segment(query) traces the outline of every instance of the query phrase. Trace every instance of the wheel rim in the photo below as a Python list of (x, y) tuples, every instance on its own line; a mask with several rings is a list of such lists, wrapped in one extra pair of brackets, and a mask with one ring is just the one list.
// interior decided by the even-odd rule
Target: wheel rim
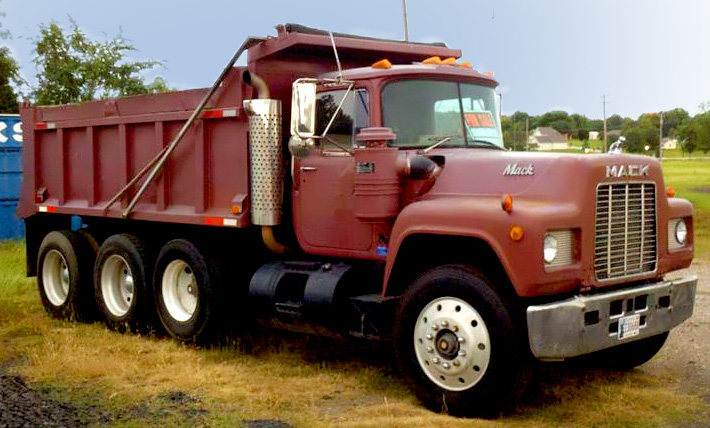
[(64, 304), (68, 298), (70, 285), (70, 276), (67, 262), (63, 255), (57, 250), (51, 249), (45, 256), (42, 268), (42, 275), (44, 291), (50, 303), (55, 306), (60, 306)]
[(170, 316), (179, 322), (187, 322), (194, 314), (198, 305), (198, 289), (193, 271), (187, 263), (182, 260), (173, 260), (166, 268), (162, 278), (162, 294), (166, 309)]
[(108, 257), (103, 264), (101, 272), (101, 287), (104, 303), (109, 312), (116, 317), (123, 317), (128, 313), (135, 299), (135, 288), (134, 277), (127, 261), (122, 256), (114, 254)]
[(453, 297), (442, 297), (431, 302), (419, 313), (414, 331), (414, 347), (417, 360), (421, 368), (430, 380), (440, 387), (452, 391), (462, 391), (470, 388), (479, 382), (486, 372), (490, 361), (490, 339), (488, 330), (482, 317), (470, 304), (461, 299)]

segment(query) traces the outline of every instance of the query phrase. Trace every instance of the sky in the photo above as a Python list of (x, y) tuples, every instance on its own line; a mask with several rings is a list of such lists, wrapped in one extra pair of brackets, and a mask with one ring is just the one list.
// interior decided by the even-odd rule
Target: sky
[[(503, 97), (503, 113), (509, 115), (518, 110), (537, 115), (553, 110), (563, 110), (596, 119), (616, 114), (635, 119), (643, 113), (683, 108), (693, 115), (700, 112), (699, 103), (710, 101), (710, 0), (487, 0), (407, 0), (409, 40), (424, 42), (442, 42), (463, 52), (462, 59), (468, 61), (480, 72), (493, 71)], [(164, 67), (148, 73), (149, 80), (158, 75), (164, 77), (173, 88), (182, 89), (210, 86), (246, 37), (275, 35), (275, 24), (297, 23), (332, 31), (400, 40), (404, 38), (403, 0), (359, 0), (355, 1), (207, 0), (200, 2), (176, 0), (0, 0), (0, 10), (7, 14), (0, 22), (14, 37), (0, 42), (8, 46), (21, 67), (24, 78), (32, 83), (35, 73), (32, 39), (38, 39), (40, 26), (54, 21), (68, 29), (70, 16), (93, 40), (105, 41), (121, 34), (140, 51), (131, 54), (131, 60), (164, 60)]]

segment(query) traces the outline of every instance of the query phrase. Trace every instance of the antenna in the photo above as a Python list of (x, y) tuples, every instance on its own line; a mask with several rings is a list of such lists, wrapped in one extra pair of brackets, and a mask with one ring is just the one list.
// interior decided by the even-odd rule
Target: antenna
[(342, 80), (342, 71), (341, 64), (339, 58), (332, 31), (329, 31), (331, 43), (333, 48), (337, 65), (338, 71), (338, 80)]
[(408, 24), (407, 17), (406, 0), (402, 0), (403, 2), (403, 8), (404, 26), (404, 30), (405, 36), (404, 40), (407, 41), (408, 41)]

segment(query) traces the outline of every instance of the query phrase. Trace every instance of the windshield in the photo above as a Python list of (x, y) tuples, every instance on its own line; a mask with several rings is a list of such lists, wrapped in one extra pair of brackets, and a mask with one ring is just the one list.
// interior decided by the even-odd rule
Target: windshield
[(394, 146), (423, 148), (431, 146), (448, 137), (439, 147), (492, 147), (504, 148), (503, 144), (493, 88), (474, 84), (446, 81), (420, 80), (406, 80), (389, 83), (384, 89), (382, 95), (384, 127), (392, 128), (397, 137)]

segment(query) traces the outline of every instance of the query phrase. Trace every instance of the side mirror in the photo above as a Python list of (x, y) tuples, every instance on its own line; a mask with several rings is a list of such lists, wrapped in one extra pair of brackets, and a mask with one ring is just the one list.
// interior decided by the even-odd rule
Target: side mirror
[(291, 111), (291, 135), (296, 136), (303, 140), (311, 138), (315, 135), (315, 121), (316, 99), (316, 84), (311, 82), (297, 81), (293, 85), (293, 89)]

